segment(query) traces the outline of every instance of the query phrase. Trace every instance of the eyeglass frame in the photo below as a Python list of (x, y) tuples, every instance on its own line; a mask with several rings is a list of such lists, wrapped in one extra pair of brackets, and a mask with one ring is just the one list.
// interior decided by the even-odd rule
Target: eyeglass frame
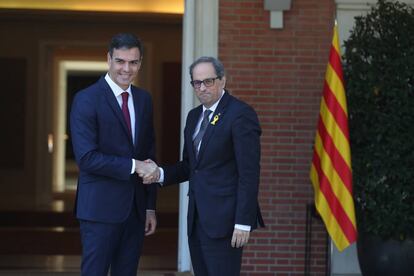
[[(222, 79), (221, 75), (216, 77), (212, 78), (207, 78), (203, 80), (194, 80), (190, 81), (190, 83), (194, 89), (199, 89), (201, 88), (201, 84), (204, 84), (205, 87), (210, 87), (214, 85), (216, 79)], [(207, 85), (206, 81), (212, 81), (211, 84), (209, 84)]]

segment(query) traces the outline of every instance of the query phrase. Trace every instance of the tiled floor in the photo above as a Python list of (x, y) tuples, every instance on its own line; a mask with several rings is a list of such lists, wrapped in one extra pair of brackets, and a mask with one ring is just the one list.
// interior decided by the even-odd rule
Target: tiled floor
[[(25, 256), (0, 255), (0, 276), (43, 276), (41, 275), (50, 276), (71, 276), (80, 275), (79, 269), (80, 261), (80, 256), (60, 256), (56, 255), (52, 256), (29, 255)], [(171, 262), (171, 260), (158, 260), (153, 257), (147, 257), (143, 256), (140, 262), (140, 267), (137, 275), (142, 276), (173, 276), (177, 275), (184, 276), (191, 276), (192, 274), (188, 272), (186, 273), (179, 273), (172, 270), (149, 270), (150, 267), (154, 267), (154, 263), (161, 262)], [(170, 265), (175, 266), (175, 264), (171, 264)]]
[[(62, 272), (40, 271), (0, 271), (0, 275), (3, 276), (57, 276), (80, 276), (79, 272)], [(193, 274), (188, 273), (184, 273), (165, 271), (143, 271), (137, 273), (137, 276), (190, 276)]]

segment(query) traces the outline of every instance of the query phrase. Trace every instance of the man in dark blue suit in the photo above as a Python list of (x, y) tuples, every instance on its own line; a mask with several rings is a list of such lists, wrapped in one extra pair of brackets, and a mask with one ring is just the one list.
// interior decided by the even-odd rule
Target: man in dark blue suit
[(112, 38), (107, 56), (109, 68), (108, 73), (91, 86), (78, 92), (73, 101), (70, 118), (71, 133), (76, 160), (80, 170), (75, 207), (75, 212), (80, 224), (82, 247), (82, 275), (107, 276), (110, 267), (112, 276), (136, 276), (144, 236), (154, 233), (156, 226), (155, 208), (156, 200), (156, 187), (152, 185), (142, 185), (142, 180), (136, 172), (143, 162), (137, 161), (155, 157), (152, 101), (148, 92), (131, 85), (141, 66), (143, 50), (141, 41), (132, 34), (118, 34)]
[[(230, 95), (225, 89), (226, 79), (222, 63), (217, 59), (210, 57), (201, 57), (190, 66), (191, 83), (201, 104), (189, 112), (184, 131), (184, 141), (183, 160), (172, 166), (164, 166), (152, 174), (141, 173), (145, 183), (161, 182), (162, 187), (170, 184), (189, 180), (188, 233), (190, 252), (195, 275), (224, 276), (240, 275), (242, 253), (243, 247), (248, 241), (250, 232), (259, 225), (264, 226), (258, 203), (258, 191), (260, 171), (260, 140), (261, 130), (256, 113), (252, 107)], [(154, 169), (157, 164), (153, 163)]]

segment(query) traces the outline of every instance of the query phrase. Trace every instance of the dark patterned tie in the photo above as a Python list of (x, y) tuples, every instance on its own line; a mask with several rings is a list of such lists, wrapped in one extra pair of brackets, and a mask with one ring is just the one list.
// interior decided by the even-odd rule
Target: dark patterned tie
[(194, 153), (195, 151), (196, 157), (198, 157), (198, 151), (199, 145), (201, 141), (209, 122), (209, 115), (210, 115), (212, 111), (207, 109), (204, 111), (203, 118), (199, 131), (195, 137), (193, 141)]
[(132, 134), (131, 127), (131, 122), (130, 115), (128, 107), (128, 96), (129, 96), (128, 92), (124, 92), (120, 95), (122, 95), (122, 112), (125, 120), (127, 124), (130, 135)]

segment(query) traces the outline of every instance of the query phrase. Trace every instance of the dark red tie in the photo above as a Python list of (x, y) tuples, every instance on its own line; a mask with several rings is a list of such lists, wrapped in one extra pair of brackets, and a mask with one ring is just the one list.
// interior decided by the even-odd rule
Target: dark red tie
[(128, 107), (128, 96), (129, 96), (128, 92), (124, 92), (120, 95), (122, 95), (122, 109), (123, 115), (128, 127), (129, 133), (132, 134), (131, 128), (131, 124), (130, 115)]

